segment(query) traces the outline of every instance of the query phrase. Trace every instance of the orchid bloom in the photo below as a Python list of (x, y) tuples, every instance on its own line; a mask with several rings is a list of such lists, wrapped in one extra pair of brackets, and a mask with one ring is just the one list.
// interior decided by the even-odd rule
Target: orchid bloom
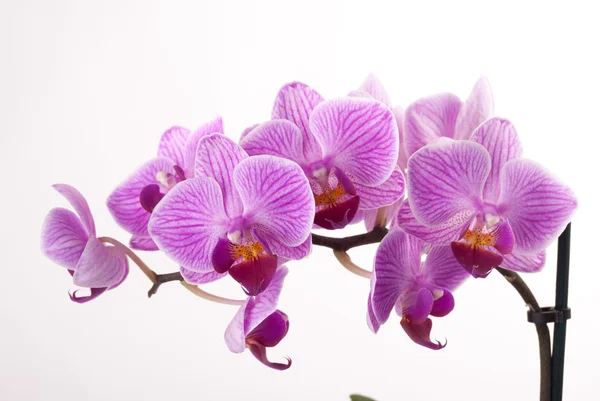
[(278, 370), (288, 369), (291, 365), (291, 359), (287, 358), (288, 363), (274, 363), (268, 360), (266, 353), (266, 348), (276, 346), (287, 334), (289, 327), (289, 321), (286, 314), (277, 309), (277, 303), (283, 284), (284, 279), (288, 272), (287, 267), (280, 267), (267, 288), (264, 292), (254, 297), (249, 297), (240, 307), (237, 313), (227, 328), (225, 334), (225, 340), (228, 347), (233, 353), (242, 353), (247, 347), (260, 362), (269, 367)]
[[(385, 88), (378, 78), (372, 74), (369, 74), (358, 90), (351, 92), (349, 96), (365, 97), (374, 99), (384, 104), (391, 109), (394, 115), (398, 130), (399, 144), (399, 149), (397, 163), (398, 168), (403, 172), (406, 170), (408, 157), (404, 148), (403, 131), (404, 112), (401, 106), (393, 107), (389, 96)], [(377, 217), (378, 209), (366, 210), (362, 213), (357, 213), (353, 221), (364, 220), (365, 226), (368, 231), (373, 230), (375, 226)], [(385, 207), (385, 212), (386, 222), (391, 222), (401, 204), (402, 199), (400, 199), (390, 205)]]
[(41, 236), (41, 246), (43, 254), (54, 262), (66, 268), (73, 277), (73, 283), (78, 286), (90, 288), (90, 296), (77, 296), (78, 289), (69, 295), (72, 301), (79, 303), (91, 301), (106, 291), (117, 287), (124, 281), (128, 274), (128, 259), (117, 247), (103, 243), (97, 238), (94, 220), (87, 202), (80, 192), (68, 185), (62, 184), (55, 184), (54, 188), (67, 199), (77, 214), (65, 208), (54, 208), (48, 214), (43, 224)]
[(484, 121), (494, 115), (494, 105), (491, 87), (487, 79), (483, 77), (476, 82), (467, 100), (463, 103), (458, 96), (451, 93), (444, 93), (422, 98), (407, 107), (405, 115), (404, 128), (404, 147), (409, 157), (424, 146), (440, 138), (444, 137), (461, 140), (469, 138), (474, 130)]
[(154, 210), (149, 223), (149, 232), (161, 250), (187, 270), (200, 273), (214, 272), (221, 274), (226, 272), (242, 285), (247, 295), (257, 295), (268, 286), (279, 264), (278, 258), (291, 259), (300, 259), (308, 255), (311, 249), (310, 231), (314, 217), (314, 202), (308, 182), (299, 166), (286, 159), (270, 156), (249, 157), (245, 151), (231, 140), (220, 134), (214, 134), (203, 138), (198, 145), (195, 166), (195, 178), (184, 181), (168, 192)]
[[(373, 332), (377, 333), (381, 325), (387, 321), (393, 308), (401, 317), (401, 325), (407, 334), (415, 343), (434, 350), (438, 350), (444, 347), (439, 341), (433, 342), (430, 338), (432, 322), (429, 316), (442, 317), (450, 313), (454, 307), (453, 291), (468, 278), (468, 274), (456, 260), (449, 246), (432, 246), (402, 231), (392, 231), (384, 239), (377, 250), (371, 282), (371, 290), (369, 296), (367, 322)], [(426, 255), (426, 259), (422, 262), (422, 255)]]
[(120, 226), (132, 235), (130, 242), (132, 248), (140, 250), (159, 250), (148, 234), (148, 224), (151, 213), (167, 192), (180, 182), (193, 176), (196, 151), (200, 139), (207, 135), (215, 133), (223, 133), (223, 125), (220, 117), (202, 126), (192, 133), (188, 129), (175, 126), (166, 131), (160, 139), (157, 157), (146, 162), (112, 192), (107, 201), (108, 207), (113, 217)]
[(374, 209), (391, 204), (404, 194), (404, 176), (396, 166), (398, 147), (398, 131), (393, 114), (389, 108), (380, 102), (361, 98), (348, 98), (324, 101), (316, 91), (301, 83), (293, 83), (285, 86), (280, 90), (273, 113), (274, 119), (257, 127), (244, 137), (240, 144), (250, 155), (268, 154), (289, 159), (299, 164), (310, 182), (316, 205), (315, 225), (329, 230), (342, 228), (352, 221), (357, 211)]
[(499, 118), (492, 118), (480, 125), (468, 141), (440, 140), (419, 150), (410, 159), (408, 165), (408, 182), (410, 189), (408, 199), (398, 212), (397, 223), (404, 230), (432, 244), (451, 244), (455, 256), (474, 277), (486, 277), (496, 265), (520, 272), (538, 272), (544, 265), (546, 248), (558, 237), (570, 220), (577, 206), (577, 202), (572, 191), (535, 162), (521, 158), (522, 149), (515, 129), (509, 121)]

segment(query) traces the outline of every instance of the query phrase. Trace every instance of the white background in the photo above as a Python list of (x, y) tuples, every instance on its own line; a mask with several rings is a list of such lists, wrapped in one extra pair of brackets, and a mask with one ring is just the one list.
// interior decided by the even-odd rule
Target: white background
[[(223, 331), (237, 309), (197, 299), (176, 283), (168, 283), (149, 301), (145, 295), (150, 283), (133, 265), (129, 280), (119, 288), (86, 305), (72, 304), (66, 293), (73, 285), (66, 271), (43, 258), (39, 250), (39, 232), (45, 214), (51, 207), (67, 205), (49, 186), (59, 181), (74, 185), (89, 199), (100, 233), (126, 241), (129, 237), (113, 223), (103, 203), (112, 189), (141, 163), (155, 154), (159, 135), (174, 123), (193, 128), (221, 113), (227, 134), (236, 138), (246, 126), (268, 119), (279, 86), (294, 79), (306, 82), (328, 97), (338, 97), (357, 87), (369, 72), (375, 72), (388, 88), (394, 103), (405, 106), (418, 97), (449, 90), (465, 99), (479, 75), (487, 75), (494, 89), (497, 114), (511, 119), (520, 133), (526, 156), (540, 161), (575, 189), (581, 204), (573, 224), (571, 303), (574, 318), (569, 322), (565, 380), (565, 400), (597, 399), (598, 373), (598, 203), (599, 23), (593, 2), (462, 4), (413, 2), (303, 1), (294, 3), (283, 1), (102, 1), (2, 1), (0, 7), (0, 111), (2, 195), (0, 298), (0, 400), (345, 400), (350, 392), (361, 392), (379, 400), (535, 400), (538, 389), (537, 337), (533, 326), (525, 321), (525, 307), (515, 291), (495, 272), (486, 280), (470, 281), (456, 293), (457, 308), (450, 316), (434, 321), (434, 336), (449, 339), (447, 348), (436, 353), (412, 344), (394, 318), (375, 337), (364, 324), (368, 282), (345, 271), (327, 250), (315, 249), (310, 259), (293, 264), (279, 305), (291, 318), (290, 334), (270, 355), (274, 360), (289, 354), (295, 365), (284, 373), (263, 368), (249, 353), (231, 355), (223, 341)], [(543, 305), (553, 303), (555, 250), (553, 246), (545, 271), (525, 277)], [(142, 255), (159, 272), (171, 272), (177, 267), (161, 254)], [(375, 246), (352, 250), (351, 255), (357, 263), (370, 269)], [(209, 287), (211, 291), (240, 296), (237, 286), (225, 281)]]

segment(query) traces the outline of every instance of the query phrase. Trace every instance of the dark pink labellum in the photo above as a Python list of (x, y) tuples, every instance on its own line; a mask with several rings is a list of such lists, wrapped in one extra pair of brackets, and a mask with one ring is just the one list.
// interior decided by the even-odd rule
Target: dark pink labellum
[(430, 335), (432, 327), (432, 320), (428, 318), (421, 323), (417, 324), (412, 323), (405, 319), (401, 319), (401, 325), (409, 337), (416, 343), (427, 348), (434, 350), (439, 350), (445, 347), (448, 343), (442, 344), (439, 340), (434, 342), (430, 339)]
[(421, 323), (426, 320), (432, 309), (433, 303), (433, 295), (427, 288), (420, 288), (418, 292), (414, 292), (408, 295), (403, 303), (402, 316), (414, 323)]
[(336, 177), (343, 188), (345, 193), (351, 196), (355, 196), (356, 194), (356, 190), (354, 185), (348, 177), (343, 171), (336, 167), (333, 167), (333, 172)]
[(214, 249), (211, 256), (213, 267), (216, 272), (220, 273), (224, 273), (228, 271), (231, 267), (235, 261), (231, 251), (232, 243), (227, 239), (223, 238), (219, 238), (217, 244)]
[(268, 360), (266, 353), (266, 347), (274, 347), (285, 337), (289, 329), (289, 321), (287, 315), (280, 310), (276, 310), (259, 324), (259, 325), (246, 336), (246, 343), (252, 354), (263, 364), (273, 369), (282, 370), (288, 369), (292, 363), (290, 358), (286, 358), (288, 362), (286, 364), (282, 363), (274, 363)]
[(143, 208), (150, 213), (152, 213), (154, 209), (162, 199), (165, 195), (160, 192), (160, 186), (156, 184), (151, 184), (146, 186), (141, 190), (140, 195), (140, 203)]
[(80, 303), (85, 303), (90, 301), (96, 298), (105, 292), (108, 289), (105, 287), (103, 288), (91, 288), (90, 291), (90, 295), (78, 297), (77, 294), (78, 290), (75, 291), (71, 294), (69, 294), (70, 298), (73, 302)]
[(258, 295), (266, 289), (273, 277), (277, 268), (277, 256), (262, 254), (255, 258), (238, 263), (232, 266), (229, 270), (230, 276), (240, 283), (247, 295), (252, 296)]
[(358, 209), (360, 202), (360, 197), (356, 195), (347, 200), (332, 207), (327, 207), (317, 212), (315, 215), (314, 223), (322, 228), (330, 230), (339, 229), (345, 227), (354, 217)]
[(480, 247), (475, 247), (463, 242), (452, 242), (451, 245), (452, 252), (458, 261), (474, 278), (481, 278), (486, 277), (494, 267), (499, 266), (503, 260), (502, 256), (493, 252)]
[(454, 308), (455, 304), (453, 296), (451, 292), (443, 289), (443, 294), (441, 297), (434, 301), (430, 314), (431, 315), (437, 317), (442, 317), (448, 315)]

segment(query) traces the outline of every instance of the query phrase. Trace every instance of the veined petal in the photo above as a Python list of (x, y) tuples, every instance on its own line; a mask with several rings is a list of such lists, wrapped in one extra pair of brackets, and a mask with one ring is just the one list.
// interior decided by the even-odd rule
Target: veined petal
[(423, 275), (428, 282), (442, 289), (453, 291), (459, 287), (469, 276), (468, 272), (465, 269), (457, 260), (454, 255), (450, 246), (435, 246), (430, 249), (423, 265)]
[(68, 294), (72, 302), (79, 303), (79, 304), (86, 303), (96, 298), (104, 293), (104, 292), (108, 290), (108, 288), (104, 287), (102, 288), (90, 288), (90, 294), (86, 296), (79, 296), (76, 294), (80, 291), (79, 290), (75, 290), (72, 294)]
[(403, 173), (407, 167), (408, 157), (405, 146), (404, 141), (404, 112), (403, 108), (398, 106), (392, 109), (396, 122), (398, 130), (399, 144), (399, 151), (398, 155), (397, 164)]
[(369, 74), (360, 87), (359, 90), (367, 93), (372, 96), (372, 98), (382, 103), (391, 108), (391, 102), (388, 94), (385, 88), (377, 77), (373, 74)]
[[(399, 200), (385, 207), (386, 224), (391, 226), (395, 219), (399, 209), (403, 201)], [(378, 209), (372, 209), (363, 211), (364, 215), (364, 222), (366, 230), (369, 231), (373, 230), (375, 227), (378, 211)]]
[(280, 90), (276, 98), (272, 113), (272, 119), (284, 119), (293, 122), (301, 131), (305, 140), (303, 141), (304, 157), (308, 160), (317, 160), (322, 153), (322, 149), (316, 139), (311, 135), (309, 127), (309, 118), (313, 110), (323, 99), (319, 93), (305, 84), (298, 82), (293, 82), (283, 86)]
[(72, 270), (77, 266), (88, 240), (88, 235), (79, 217), (69, 210), (62, 208), (55, 208), (49, 212), (43, 224), (41, 236), (41, 246), (43, 254), (55, 263)]
[(330, 158), (335, 166), (339, 168), (352, 179), (354, 183), (372, 186), (376, 186), (381, 184), (390, 177), (396, 166), (398, 155), (398, 131), (393, 114), (389, 108), (380, 102), (359, 98), (346, 98), (326, 101), (315, 108), (310, 119), (311, 131), (323, 147), (325, 159)]
[(159, 247), (163, 251), (178, 264), (190, 270), (199, 272), (212, 270), (211, 254), (219, 238), (226, 233), (228, 218), (224, 209), (221, 189), (214, 179), (205, 177), (189, 179), (179, 184), (169, 192), (154, 210), (148, 228), (152, 237)]
[(462, 105), (461, 100), (453, 94), (449, 93), (444, 93), (427, 97), (420, 99), (407, 107), (405, 115), (404, 145), (408, 157), (423, 147), (441, 137), (455, 138), (455, 130), (456, 120)]
[(240, 136), (240, 142), (245, 139), (245, 137), (257, 127), (261, 125), (261, 124), (256, 123), (258, 124), (254, 124), (244, 129)]
[(215, 271), (201, 272), (195, 272), (181, 267), (180, 272), (185, 281), (189, 283), (197, 285), (202, 284), (213, 282), (227, 276), (227, 272), (222, 274)]
[(400, 207), (397, 213), (395, 222), (399, 228), (411, 235), (416, 237), (430, 244), (437, 245), (446, 245), (451, 242), (459, 239), (460, 234), (471, 221), (473, 214), (468, 211), (461, 211), (449, 219), (444, 224), (434, 227), (427, 227), (420, 223), (414, 216), (411, 210), (409, 201), (405, 200)]
[(371, 289), (372, 287), (371, 298), (373, 311), (379, 323), (382, 324), (386, 322), (390, 314), (402, 292), (411, 286), (415, 276), (414, 271), (419, 266), (420, 262), (421, 247), (415, 246), (415, 242), (411, 240), (407, 234), (401, 231), (392, 231), (384, 238), (379, 247), (376, 254), (372, 277)]
[(243, 207), (240, 199), (232, 183), (233, 169), (243, 160), (248, 158), (248, 154), (238, 145), (230, 139), (220, 134), (215, 134), (204, 137), (199, 143), (195, 163), (195, 177), (210, 177), (215, 179), (221, 188), (223, 193), (225, 209), (228, 216), (234, 218), (238, 216), (242, 213)]
[(376, 317), (373, 310), (371, 294), (369, 294), (367, 306), (367, 324), (369, 328), (373, 333), (377, 333), (379, 331), (380, 327), (381, 326)]
[(402, 327), (410, 338), (416, 343), (427, 348), (434, 350), (438, 350), (444, 348), (447, 344), (443, 344), (439, 341), (434, 342), (430, 339), (430, 335), (432, 327), (432, 321), (428, 317), (425, 321), (419, 324), (414, 324), (407, 321), (403, 319), (401, 322)]
[(152, 239), (148, 233), (147, 236), (133, 235), (130, 240), (130, 247), (133, 249), (147, 251), (155, 251), (160, 250), (156, 244)]
[[(258, 155), (270, 155), (285, 158), (296, 162), (301, 165), (308, 163), (303, 156), (303, 144), (306, 139), (306, 135), (313, 136), (309, 133), (303, 132), (293, 123), (287, 120), (272, 120), (258, 126), (240, 142), (240, 146), (251, 156)], [(320, 161), (322, 154), (315, 155)]]
[(94, 220), (87, 202), (83, 196), (78, 190), (71, 186), (66, 184), (56, 184), (52, 187), (66, 198), (73, 208), (79, 217), (89, 237), (90, 236), (96, 236), (96, 232)]
[(184, 163), (183, 167), (185, 172), (186, 178), (190, 178), (194, 177), (195, 161), (198, 144), (203, 137), (216, 133), (224, 133), (223, 125), (221, 117), (217, 117), (217, 118), (203, 125), (196, 130), (189, 136), (185, 146)]
[(510, 160), (521, 157), (522, 153), (522, 147), (515, 129), (513, 125), (506, 119), (495, 117), (486, 121), (478, 127), (473, 133), (470, 140), (479, 143), (485, 147), (490, 155), (491, 161), (491, 168), (489, 176), (485, 184), (483, 192), (483, 199), (487, 202), (496, 203), (500, 192), (500, 172), (503, 166)]
[(260, 155), (249, 158), (240, 162), (234, 171), (233, 180), (244, 206), (244, 214), (262, 238), (275, 237), (285, 246), (300, 246), (309, 235), (314, 218), (315, 208), (314, 198), (307, 179), (302, 170), (297, 164), (286, 159), (265, 155)]
[(455, 139), (468, 139), (476, 128), (483, 122), (494, 115), (494, 104), (491, 86), (489, 82), (485, 77), (481, 77), (476, 83), (471, 93), (465, 102), (460, 111), (457, 118)]
[(95, 288), (106, 288), (114, 286), (121, 282), (128, 272), (128, 264), (127, 257), (117, 248), (110, 245), (106, 245), (96, 238), (92, 237), (88, 241), (75, 270), (73, 277), (74, 284), (82, 287)]
[(300, 246), (290, 247), (283, 244), (276, 238), (278, 237), (271, 236), (268, 232), (264, 239), (261, 236), (261, 240), (265, 241), (268, 245), (270, 252), (279, 257), (289, 260), (299, 260), (304, 258), (308, 256), (312, 249), (312, 239), (310, 235), (307, 238)]
[(491, 167), (490, 156), (484, 147), (476, 143), (464, 141), (440, 140), (433, 144), (421, 149), (409, 159), (408, 174), (408, 186), (410, 190), (408, 194), (412, 212), (418, 221), (427, 226), (436, 226), (443, 225), (460, 213), (472, 213), (475, 209), (475, 204), (481, 199), (483, 188)]
[(541, 252), (533, 255), (525, 255), (514, 253), (514, 252), (508, 255), (503, 255), (505, 260), (501, 263), (501, 267), (511, 270), (519, 272), (530, 273), (537, 272), (541, 271), (544, 266), (546, 257), (546, 250)]
[(498, 210), (509, 222), (515, 237), (514, 253), (529, 255), (538, 253), (546, 249), (562, 232), (570, 220), (577, 206), (577, 202), (573, 192), (538, 164), (532, 161), (523, 159), (515, 159), (506, 163), (500, 174), (500, 183), (501, 187)]
[(163, 172), (175, 175), (176, 173), (173, 167), (173, 160), (162, 158), (156, 158), (147, 162), (129, 177), (112, 192), (107, 201), (107, 205), (111, 214), (117, 223), (124, 229), (130, 233), (136, 235), (147, 235), (147, 226), (151, 215), (142, 205), (140, 201), (140, 195), (145, 187), (151, 185), (158, 185), (157, 174)]
[(174, 126), (162, 134), (159, 144), (158, 153), (158, 158), (166, 158), (172, 160), (174, 164), (184, 168), (185, 164), (185, 147), (190, 134), (189, 130), (185, 128), (177, 126)]
[(226, 329), (224, 336), (226, 344), (230, 351), (234, 353), (242, 353), (246, 348), (244, 324), (247, 309), (254, 303), (253, 297), (248, 297), (246, 301), (241, 305), (236, 314)]
[(388, 179), (380, 185), (376, 186), (368, 186), (357, 183), (354, 184), (358, 196), (359, 194), (360, 200), (359, 209), (363, 210), (374, 209), (390, 205), (403, 197), (405, 189), (405, 181), (403, 173), (397, 167)]

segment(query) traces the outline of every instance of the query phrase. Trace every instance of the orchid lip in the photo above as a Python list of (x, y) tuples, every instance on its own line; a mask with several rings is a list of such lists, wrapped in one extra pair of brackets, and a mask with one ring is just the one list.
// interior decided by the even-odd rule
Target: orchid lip
[(154, 209), (162, 199), (164, 196), (160, 189), (160, 186), (156, 184), (151, 184), (146, 186), (142, 189), (140, 193), (139, 200), (141, 205), (148, 213), (152, 213)]
[(356, 195), (347, 200), (332, 207), (326, 208), (319, 211), (315, 214), (315, 224), (325, 229), (331, 230), (343, 228), (352, 221), (358, 210), (360, 202), (360, 197)]
[(288, 363), (275, 363), (268, 360), (266, 353), (266, 348), (276, 346), (286, 336), (289, 329), (289, 320), (286, 314), (279, 310), (276, 310), (262, 321), (259, 325), (246, 335), (246, 344), (252, 353), (260, 362), (269, 367), (278, 370), (285, 370), (291, 367), (292, 362), (290, 358), (286, 358)]

